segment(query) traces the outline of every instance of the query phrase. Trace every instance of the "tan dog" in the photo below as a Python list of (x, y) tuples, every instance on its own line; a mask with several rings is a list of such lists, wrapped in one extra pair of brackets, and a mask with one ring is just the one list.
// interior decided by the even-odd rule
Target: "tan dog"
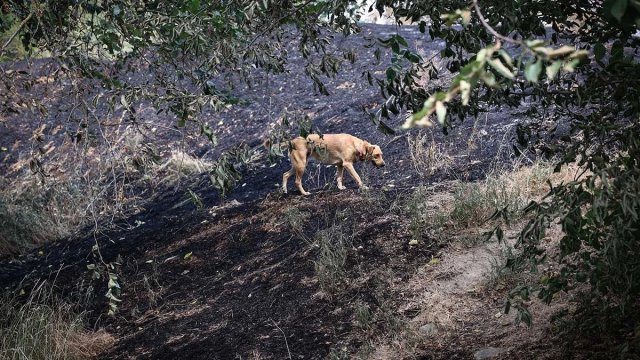
[(287, 182), (290, 177), (295, 174), (295, 183), (299, 191), (304, 195), (311, 195), (302, 187), (302, 176), (305, 170), (309, 155), (313, 156), (315, 159), (324, 164), (337, 166), (337, 185), (340, 190), (346, 189), (343, 185), (343, 171), (345, 167), (351, 176), (362, 189), (363, 184), (359, 176), (354, 169), (353, 164), (358, 161), (371, 161), (376, 167), (383, 167), (385, 164), (382, 152), (379, 146), (370, 144), (368, 142), (348, 134), (325, 134), (321, 137), (316, 134), (311, 134), (306, 139), (302, 137), (297, 137), (290, 142), (290, 157), (292, 168), (283, 174), (282, 189), (285, 194), (287, 191)]

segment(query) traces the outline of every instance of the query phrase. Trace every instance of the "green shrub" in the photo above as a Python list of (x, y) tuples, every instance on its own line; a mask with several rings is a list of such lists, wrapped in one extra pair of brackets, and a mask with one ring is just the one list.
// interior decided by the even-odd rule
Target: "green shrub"
[[(590, 129), (593, 133), (606, 130), (607, 141), (594, 148), (593, 144), (577, 149), (583, 151), (582, 174), (571, 181), (554, 186), (543, 201), (531, 203), (526, 209), (533, 216), (519, 235), (517, 246), (521, 248), (521, 254), (511, 259), (509, 265), (512, 269), (535, 268), (550, 256), (559, 263), (557, 270), (541, 275), (539, 287), (518, 287), (512, 291), (509, 306), (516, 306), (524, 320), (531, 320), (525, 305), (532, 293), (546, 303), (551, 303), (559, 292), (575, 292), (579, 293), (571, 334), (604, 337), (619, 343), (622, 351), (638, 350), (638, 331), (640, 324), (640, 241), (640, 120), (614, 130), (594, 127)], [(551, 252), (543, 240), (546, 236), (546, 230), (555, 223), (561, 224), (563, 234), (556, 252)]]

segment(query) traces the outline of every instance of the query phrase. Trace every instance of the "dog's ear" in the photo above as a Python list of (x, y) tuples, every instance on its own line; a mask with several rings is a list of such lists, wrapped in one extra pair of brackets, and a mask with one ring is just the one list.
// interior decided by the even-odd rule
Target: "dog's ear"
[(358, 149), (358, 157), (362, 160), (365, 158), (369, 151), (370, 144), (366, 141), (363, 141), (359, 148)]
[(371, 155), (373, 152), (375, 148), (375, 145), (370, 144), (367, 142), (365, 147), (366, 149), (366, 153), (367, 155)]

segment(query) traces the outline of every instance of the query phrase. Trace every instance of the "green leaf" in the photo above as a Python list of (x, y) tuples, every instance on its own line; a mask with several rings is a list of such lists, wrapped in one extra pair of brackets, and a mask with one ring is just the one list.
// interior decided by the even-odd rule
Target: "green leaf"
[(546, 73), (549, 80), (553, 80), (562, 66), (562, 61), (555, 61), (550, 65), (546, 67)]
[(488, 52), (486, 48), (483, 48), (478, 52), (476, 56), (476, 60), (480, 62), (484, 61), (486, 59), (487, 53)]
[(456, 10), (456, 13), (459, 14), (462, 20), (463, 24), (465, 26), (469, 24), (471, 19), (471, 11), (467, 9), (463, 10)]
[(531, 62), (526, 65), (524, 70), (525, 76), (526, 79), (531, 82), (537, 83), (542, 70), (542, 62), (539, 60), (534, 61), (536, 62), (531, 63)]
[(408, 117), (402, 127), (406, 129), (410, 128), (415, 125), (428, 126), (434, 125), (426, 118), (434, 111), (435, 97), (431, 96), (426, 100), (422, 109)]
[(442, 101), (437, 101), (435, 105), (436, 112), (439, 123), (443, 125), (445, 121), (447, 110)]
[(419, 24), (419, 31), (424, 34), (426, 31), (426, 22), (424, 21), (420, 21)]
[(388, 69), (387, 67), (386, 74), (387, 78), (390, 82), (394, 80), (396, 76), (396, 72), (394, 68), (393, 67), (389, 67)]
[(532, 48), (532, 49), (543, 45), (545, 41), (541, 40), (537, 39), (538, 40), (529, 40), (525, 41), (525, 45), (530, 48)]
[(611, 8), (611, 14), (620, 22), (625, 13), (628, 5), (628, 0), (614, 0), (613, 4)]
[(571, 72), (575, 71), (575, 67), (580, 63), (580, 60), (578, 59), (572, 59), (564, 64), (563, 69), (566, 71)]
[(576, 47), (565, 45), (559, 48), (550, 50), (546, 53), (549, 58), (551, 58), (562, 57), (570, 54), (577, 50), (574, 48)]
[(498, 52), (499, 56), (504, 60), (506, 64), (509, 68), (513, 68), (513, 60), (511, 56), (503, 49), (500, 49)]
[(191, 0), (189, 8), (190, 12), (195, 13), (200, 9), (201, 2), (199, 1), (201, 0)]
[(582, 59), (587, 58), (589, 54), (588, 51), (584, 50), (576, 50), (569, 55), (569, 59)]
[(499, 73), (506, 78), (513, 80), (515, 77), (513, 73), (503, 64), (501, 60), (496, 58), (497, 59), (492, 59), (488, 60), (488, 63)]
[(385, 123), (383, 121), (379, 121), (378, 125), (377, 127), (379, 131), (386, 135), (395, 135), (396, 133), (396, 131), (394, 130)]
[(411, 62), (414, 63), (422, 63), (423, 61), (422, 57), (419, 55), (410, 51), (406, 51), (404, 54), (405, 58)]
[(391, 44), (391, 48), (394, 53), (399, 54), (400, 52), (400, 46), (398, 42), (397, 41), (393, 41)]
[(395, 35), (394, 37), (396, 41), (396, 42), (405, 47), (408, 47), (408, 45), (407, 41), (403, 37), (399, 35)]
[(471, 87), (470, 83), (464, 80), (460, 80), (460, 87), (462, 102), (463, 106), (467, 106), (469, 102)]
[(490, 87), (495, 88), (499, 87), (495, 78), (494, 74), (490, 72), (483, 72), (481, 76), (480, 77), (485, 84)]
[(599, 61), (603, 58), (606, 53), (606, 49), (604, 45), (601, 43), (596, 43), (594, 46), (594, 55), (596, 60)]

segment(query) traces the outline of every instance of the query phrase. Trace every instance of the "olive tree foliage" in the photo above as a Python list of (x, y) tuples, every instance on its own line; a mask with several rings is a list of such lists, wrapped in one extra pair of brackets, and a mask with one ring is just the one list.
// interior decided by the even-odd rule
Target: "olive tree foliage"
[[(446, 43), (441, 55), (448, 60), (448, 69), (455, 74), (448, 87), (439, 89), (421, 85), (417, 80), (421, 74), (396, 68), (380, 87), (389, 97), (384, 105), (393, 112), (406, 108), (414, 113), (406, 119), (405, 127), (432, 125), (434, 116), (445, 130), (457, 120), (500, 106), (523, 106), (525, 99), (530, 105), (526, 113), (533, 120), (518, 127), (514, 147), (516, 153), (535, 150), (538, 155), (558, 156), (557, 170), (568, 163), (577, 163), (581, 169), (570, 182), (551, 186), (546, 198), (525, 207), (530, 219), (518, 236), (516, 246), (520, 250), (506, 265), (515, 270), (545, 270), (534, 285), (519, 285), (510, 293), (506, 309), (517, 308), (520, 319), (530, 324), (532, 318), (526, 306), (533, 295), (550, 304), (559, 292), (573, 292), (580, 295), (574, 313), (579, 334), (605, 338), (619, 344), (622, 352), (639, 351), (640, 321), (640, 202), (640, 59), (638, 52), (640, 19), (640, 1), (623, 0), (558, 2), (552, 1), (474, 1), (468, 2), (388, 2), (398, 18), (411, 19), (432, 37), (445, 39)], [(547, 231), (553, 226), (560, 226), (563, 234), (557, 247), (547, 245)], [(494, 217), (509, 222), (507, 209), (498, 209)], [(491, 234), (503, 241), (504, 231), (498, 225)], [(552, 257), (560, 266), (541, 267)], [(555, 133), (561, 123), (569, 130)], [(423, 15), (429, 15), (430, 23), (421, 21)], [(429, 71), (431, 77), (439, 74)]]

